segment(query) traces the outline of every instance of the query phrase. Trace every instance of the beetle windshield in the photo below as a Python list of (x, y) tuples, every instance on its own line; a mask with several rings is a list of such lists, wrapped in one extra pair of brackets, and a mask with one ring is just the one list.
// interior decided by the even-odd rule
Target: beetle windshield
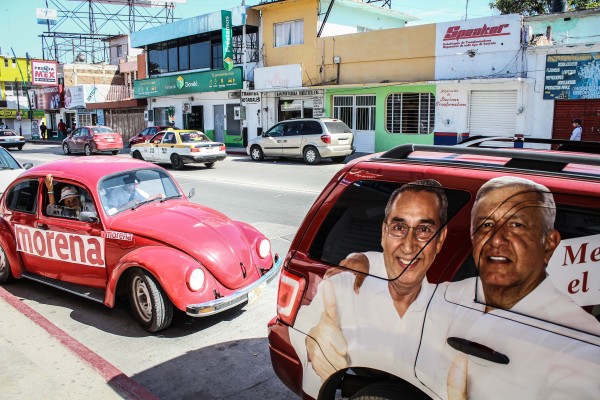
[(156, 169), (137, 169), (123, 172), (106, 178), (100, 182), (99, 187), (100, 198), (104, 211), (109, 215), (114, 215), (127, 209), (131, 209), (142, 203), (147, 203), (157, 200), (182, 196), (177, 186), (171, 177), (163, 171)]

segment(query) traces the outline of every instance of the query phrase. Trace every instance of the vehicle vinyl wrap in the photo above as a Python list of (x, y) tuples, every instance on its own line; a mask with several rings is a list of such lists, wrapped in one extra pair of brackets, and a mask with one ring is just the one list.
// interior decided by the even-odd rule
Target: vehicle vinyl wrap
[(15, 234), (17, 250), (25, 253), (44, 258), (96, 267), (105, 268), (105, 244), (104, 239), (100, 237), (37, 229), (21, 225), (15, 225)]

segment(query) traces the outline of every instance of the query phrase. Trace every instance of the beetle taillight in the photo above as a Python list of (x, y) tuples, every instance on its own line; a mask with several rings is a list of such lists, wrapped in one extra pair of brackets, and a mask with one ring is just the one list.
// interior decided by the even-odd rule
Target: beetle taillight
[(306, 285), (306, 279), (292, 273), (286, 269), (282, 269), (280, 277), (277, 299), (277, 306), (278, 318), (283, 322), (291, 326), (293, 325), (296, 316), (299, 308), (301, 299)]
[(327, 144), (331, 144), (331, 137), (332, 136), (324, 134), (326, 135), (321, 135), (320, 140), (321, 138), (322, 142), (326, 143)]

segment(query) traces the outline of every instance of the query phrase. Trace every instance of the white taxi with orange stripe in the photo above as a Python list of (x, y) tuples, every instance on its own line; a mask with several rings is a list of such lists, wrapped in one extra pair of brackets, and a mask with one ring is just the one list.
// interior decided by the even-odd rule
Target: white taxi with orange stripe
[(216, 161), (220, 161), (226, 159), (226, 146), (221, 142), (214, 142), (207, 135), (200, 131), (194, 130), (167, 130), (158, 133), (145, 143), (131, 146), (130, 153), (133, 158), (145, 160), (158, 163), (169, 163), (176, 169), (182, 169), (185, 164), (194, 163), (204, 163), (207, 168), (212, 168)]

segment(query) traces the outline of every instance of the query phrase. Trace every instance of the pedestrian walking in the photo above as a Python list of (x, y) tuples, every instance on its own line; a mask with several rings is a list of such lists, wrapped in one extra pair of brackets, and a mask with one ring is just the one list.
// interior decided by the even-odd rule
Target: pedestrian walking
[(581, 141), (582, 139), (582, 129), (583, 131), (581, 124), (582, 123), (580, 119), (575, 119), (572, 121), (573, 129), (570, 139), (572, 141)]
[(62, 135), (62, 136), (64, 139), (67, 135), (67, 129), (66, 125), (63, 120), (61, 118), (58, 124), (58, 130)]
[(43, 140), (47, 140), (47, 134), (46, 136), (47, 130), (47, 128), (43, 121), (39, 127), (41, 135), (41, 136)]

